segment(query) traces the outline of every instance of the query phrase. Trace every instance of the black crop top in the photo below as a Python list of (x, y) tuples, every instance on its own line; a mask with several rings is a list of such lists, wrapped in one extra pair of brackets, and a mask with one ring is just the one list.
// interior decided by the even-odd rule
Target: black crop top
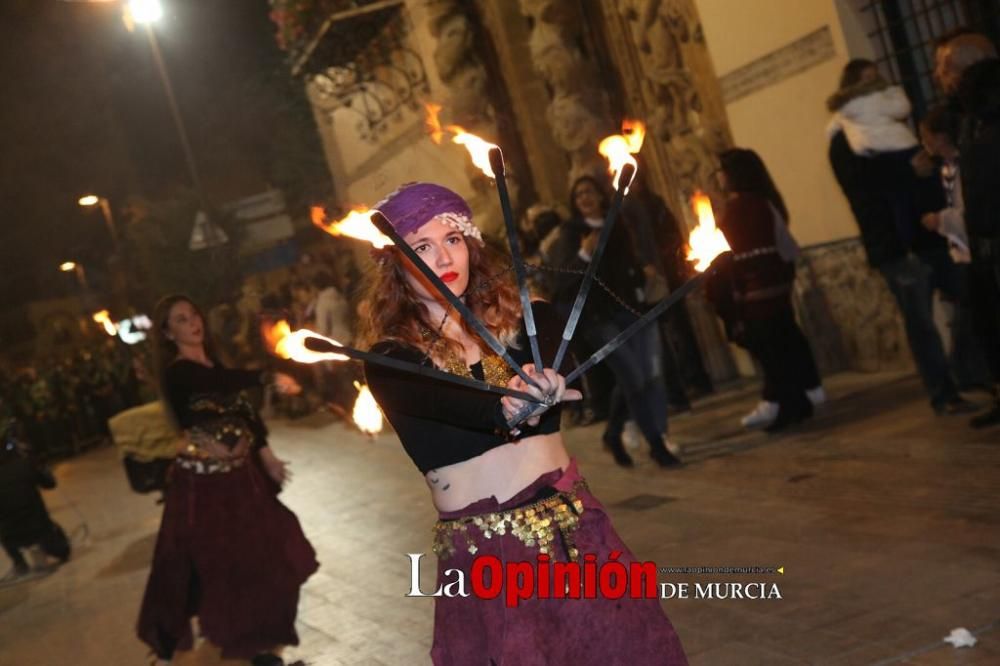
[[(531, 429), (522, 425), (517, 438), (510, 435), (502, 410), (499, 395), (372, 364), (365, 363), (366, 380), (381, 409), (396, 431), (405, 450), (422, 473), (474, 458), (497, 446), (533, 435), (558, 432), (560, 424), (560, 404), (541, 415), (539, 424)], [(563, 326), (549, 303), (537, 302), (533, 306), (542, 361), (549, 363), (553, 360), (561, 337)], [(372, 351), (403, 360), (434, 366), (421, 351), (394, 341), (382, 341), (372, 347)], [(532, 362), (529, 343), (523, 325), (515, 348), (509, 349), (510, 354), (520, 366)], [(476, 379), (484, 379), (480, 362), (469, 368)]]
[(264, 385), (264, 373), (259, 370), (246, 370), (226, 368), (220, 364), (210, 367), (185, 359), (180, 359), (170, 364), (165, 371), (163, 385), (166, 400), (180, 427), (186, 429), (195, 427), (206, 431), (230, 447), (234, 446), (242, 435), (249, 434), (252, 438), (255, 449), (267, 445), (267, 429), (244, 392)]

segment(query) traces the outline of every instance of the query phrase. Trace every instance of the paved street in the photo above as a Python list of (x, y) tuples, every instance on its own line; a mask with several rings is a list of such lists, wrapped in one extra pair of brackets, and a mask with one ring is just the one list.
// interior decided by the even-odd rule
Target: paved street
[[(784, 574), (661, 576), (660, 581), (706, 583), (739, 580), (779, 584), (782, 600), (664, 600), (693, 664), (1000, 664), (1000, 429), (976, 433), (965, 427), (966, 417), (934, 417), (914, 376), (843, 374), (827, 381), (831, 402), (809, 426), (778, 436), (740, 432), (737, 419), (757, 401), (753, 387), (728, 391), (696, 405), (695, 413), (674, 419), (673, 435), (689, 464), (677, 471), (661, 471), (638, 451), (636, 470), (617, 469), (599, 446), (601, 425), (569, 430), (565, 436), (595, 494), (606, 504), (620, 533), (639, 558), (667, 566), (784, 566)], [(305, 586), (299, 615), (302, 644), (284, 655), (315, 666), (427, 664), (432, 627), (432, 599), (404, 598), (410, 582), (406, 553), (425, 552), (426, 590), (434, 569), (429, 536), (434, 517), (423, 482), (391, 433), (370, 441), (321, 416), (272, 425), (274, 449), (291, 461), (295, 478), (282, 497), (300, 518), (319, 555), (321, 570)], [(0, 665), (135, 665), (147, 663), (133, 630), (161, 511), (150, 497), (131, 494), (115, 451), (107, 447), (58, 466), (59, 489), (45, 495), (54, 516), (76, 539), (75, 559), (51, 576), (0, 588)], [(940, 641), (955, 627), (965, 627), (979, 636), (976, 647), (956, 649)], [(208, 645), (175, 660), (181, 666), (223, 663)]]

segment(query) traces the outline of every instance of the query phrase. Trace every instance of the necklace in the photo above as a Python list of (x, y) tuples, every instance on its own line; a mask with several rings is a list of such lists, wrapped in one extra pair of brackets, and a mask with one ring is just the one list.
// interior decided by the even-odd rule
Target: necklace
[[(497, 355), (493, 353), (487, 353), (482, 356), (480, 361), (483, 371), (483, 376), (486, 382), (495, 386), (505, 386), (514, 374), (505, 362)], [(457, 354), (451, 351), (445, 361), (445, 369), (453, 374), (470, 378), (474, 378), (470, 368), (463, 359), (459, 358)]]
[[(484, 380), (488, 383), (495, 386), (505, 386), (514, 374), (507, 364), (495, 353), (490, 352), (481, 354), (480, 363), (482, 367)], [(449, 346), (443, 360), (444, 369), (453, 374), (464, 377), (476, 379), (465, 359), (460, 356)], [(425, 358), (429, 358), (432, 346), (443, 338), (442, 331), (447, 317), (447, 313), (435, 333), (425, 326), (421, 326), (422, 337), (428, 342)]]

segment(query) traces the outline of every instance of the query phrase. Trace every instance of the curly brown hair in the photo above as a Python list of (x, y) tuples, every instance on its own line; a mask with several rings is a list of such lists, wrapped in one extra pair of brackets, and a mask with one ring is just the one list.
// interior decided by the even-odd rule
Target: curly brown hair
[[(461, 358), (465, 353), (460, 342), (435, 333), (442, 322), (431, 321), (427, 307), (420, 301), (406, 278), (405, 256), (392, 246), (376, 253), (376, 267), (369, 276), (364, 300), (365, 311), (361, 315), (359, 338), (361, 348), (369, 348), (377, 342), (391, 340), (419, 350), (426, 354), (440, 367), (452, 353)], [(511, 275), (509, 256), (488, 244), (465, 237), (469, 253), (469, 282), (465, 295), (465, 304), (504, 345), (513, 346), (520, 328), (522, 310), (517, 287)], [(479, 335), (462, 319), (462, 328), (477, 340)], [(480, 340), (480, 347), (485, 351), (489, 348)]]

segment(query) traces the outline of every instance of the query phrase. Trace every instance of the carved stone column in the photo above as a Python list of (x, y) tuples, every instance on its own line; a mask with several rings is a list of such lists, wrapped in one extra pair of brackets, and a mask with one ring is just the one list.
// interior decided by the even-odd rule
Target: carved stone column
[(476, 30), (468, 11), (468, 4), (457, 0), (422, 0), (422, 8), (427, 18), (430, 31), (436, 42), (433, 57), (439, 78), (448, 89), (449, 99), (444, 102), (451, 121), (472, 131), (481, 130), (495, 130), (493, 113), (488, 92), (488, 73), (476, 50), (475, 39)]
[[(627, 0), (617, 4), (618, 10), (629, 26), (643, 76), (644, 95), (650, 114), (647, 118), (652, 135), (662, 141), (671, 179), (685, 200), (697, 189), (708, 189), (711, 185), (711, 174), (715, 167), (715, 154), (729, 145), (730, 141), (720, 95), (706, 95), (700, 88), (717, 85), (708, 55), (697, 13), (690, 0)], [(717, 98), (717, 104), (706, 104), (706, 100)]]
[(546, 111), (546, 116), (556, 142), (570, 157), (569, 183), (584, 173), (601, 174), (606, 173), (606, 164), (597, 151), (599, 140), (616, 130), (609, 111), (606, 92), (596, 79), (594, 65), (578, 47), (582, 26), (579, 0), (520, 0), (521, 13), (532, 20), (534, 25), (529, 42), (530, 51), (534, 67), (545, 81), (551, 91), (551, 100)]
[[(691, 0), (603, 0), (601, 6), (610, 55), (621, 78), (627, 114), (647, 120), (649, 132), (642, 153), (650, 184), (668, 203), (683, 227), (680, 231), (686, 236), (695, 221), (688, 204), (695, 190), (711, 190), (716, 153), (731, 144), (721, 94), (704, 40), (697, 12)], [(685, 300), (710, 375), (716, 381), (732, 378), (738, 373), (730, 350), (714, 313), (699, 293)]]

